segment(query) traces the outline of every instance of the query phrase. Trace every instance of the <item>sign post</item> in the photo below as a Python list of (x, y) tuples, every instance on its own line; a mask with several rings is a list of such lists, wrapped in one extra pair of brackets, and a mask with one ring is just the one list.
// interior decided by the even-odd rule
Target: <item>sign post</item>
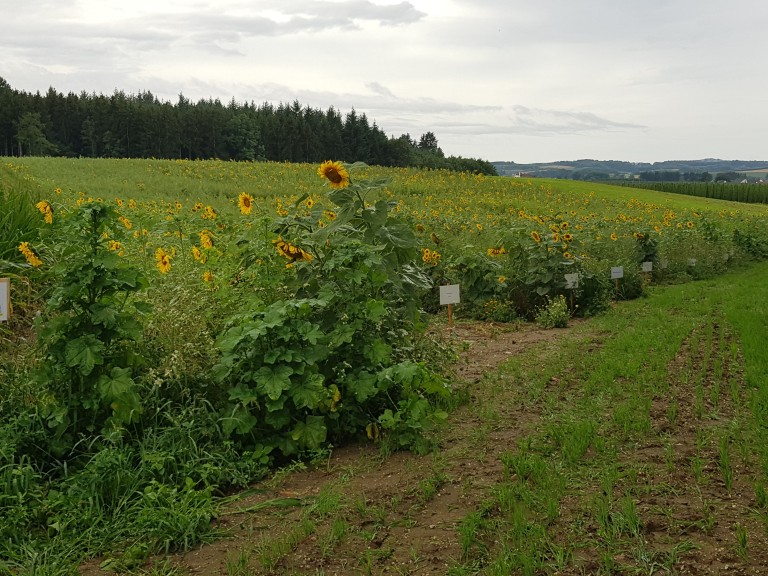
[(574, 291), (578, 286), (580, 278), (580, 273), (570, 273), (564, 275), (566, 284), (566, 289), (570, 290), (570, 310), (572, 314), (574, 311)]
[(440, 286), (440, 305), (448, 305), (448, 324), (450, 333), (453, 334), (453, 304), (460, 303), (460, 289), (458, 284), (454, 285), (448, 285)]
[(616, 290), (618, 296), (619, 286), (619, 279), (623, 278), (624, 274), (623, 266), (616, 267), (611, 267), (611, 279), (615, 279)]
[(0, 278), (0, 322), (8, 322), (10, 315), (10, 278)]
[(653, 270), (653, 261), (643, 261), (642, 264), (642, 271), (644, 275), (644, 284), (646, 285), (650, 284), (650, 277)]

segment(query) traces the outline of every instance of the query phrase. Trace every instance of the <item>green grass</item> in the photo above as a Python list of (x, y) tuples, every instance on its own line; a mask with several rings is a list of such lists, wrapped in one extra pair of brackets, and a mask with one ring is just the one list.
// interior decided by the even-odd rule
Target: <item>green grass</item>
[[(579, 353), (583, 342), (577, 337), (563, 344), (567, 353), (546, 355), (547, 369), (578, 382), (545, 418), (544, 431), (521, 440), (519, 452), (503, 454), (504, 476), (482, 507), (466, 516), (457, 529), (465, 560), (453, 573), (553, 573), (553, 566), (562, 564), (563, 554), (553, 550), (591, 550), (590, 554), (566, 555), (566, 565), (609, 572), (675, 570), (675, 565), (700, 547), (697, 538), (675, 531), (675, 499), (663, 513), (672, 524), (664, 546), (645, 541), (644, 521), (653, 511), (643, 503), (648, 495), (664, 495), (655, 477), (670, 477), (683, 458), (673, 451), (671, 436), (698, 449), (690, 464), (695, 486), (669, 486), (675, 491), (691, 490), (693, 499), (704, 494), (695, 528), (710, 536), (718, 524), (729, 521), (734, 510), (726, 500), (736, 484), (754, 487), (756, 505), (765, 507), (768, 466), (765, 420), (768, 383), (765, 378), (766, 348), (759, 344), (768, 313), (759, 303), (768, 298), (768, 266), (764, 264), (707, 282), (652, 289), (650, 297), (623, 305), (592, 321), (588, 330), (603, 334), (601, 350), (588, 355)], [(633, 455), (634, 447), (656, 442), (650, 414), (651, 403), (683, 391), (681, 387), (710, 388), (701, 402), (707, 409), (691, 410), (704, 428), (686, 440), (677, 402), (658, 415), (669, 428), (657, 463), (648, 463)], [(535, 355), (511, 360), (501, 373), (506, 388), (539, 387), (532, 362), (542, 362), (540, 350)], [(737, 394), (751, 399), (747, 406), (715, 397), (715, 385), (727, 376), (738, 381), (737, 356), (741, 360), (744, 379)], [(742, 562), (748, 562), (748, 527), (736, 522), (730, 547)], [(679, 353), (687, 350), (683, 374), (669, 372)], [(566, 519), (546, 512), (566, 504), (570, 509)], [(746, 449), (737, 478), (735, 456), (741, 447)], [(569, 479), (559, 485), (541, 480), (560, 477)], [(489, 518), (486, 511), (498, 509), (499, 514)], [(751, 453), (761, 466), (750, 466)]]

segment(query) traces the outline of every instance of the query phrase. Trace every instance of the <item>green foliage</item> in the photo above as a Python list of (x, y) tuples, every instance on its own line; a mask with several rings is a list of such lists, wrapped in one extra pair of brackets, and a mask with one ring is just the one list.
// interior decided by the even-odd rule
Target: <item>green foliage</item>
[(31, 241), (38, 236), (38, 228), (44, 223), (40, 214), (35, 208), (33, 196), (30, 190), (21, 187), (7, 186), (4, 182), (0, 182), (0, 228), (3, 232), (0, 236), (0, 275), (5, 270), (18, 270), (25, 259), (18, 249), (19, 244), (25, 241)]
[(222, 355), (213, 371), (216, 381), (229, 387), (229, 402), (222, 412), (222, 427), (227, 434), (278, 448), (284, 456), (317, 449), (329, 441), (334, 443), (379, 426), (395, 438), (391, 447), (425, 449), (424, 435), (442, 415), (433, 407), (433, 400), (448, 393), (442, 379), (408, 358), (409, 333), (415, 328), (419, 290), (429, 286), (429, 279), (415, 266), (416, 244), (412, 232), (391, 214), (391, 206), (383, 199), (369, 204), (366, 198), (382, 185), (376, 181), (359, 183), (332, 191), (329, 197), (338, 209), (332, 222), (321, 226), (322, 211), (287, 216), (278, 222), (281, 241), (278, 247), (295, 270), (296, 296), (236, 317), (216, 343)]
[(151, 308), (147, 303), (133, 301), (132, 296), (147, 286), (147, 280), (139, 270), (121, 259), (117, 252), (108, 248), (108, 240), (114, 233), (110, 227), (116, 216), (112, 210), (101, 204), (92, 203), (84, 205), (67, 217), (57, 218), (52, 242), (58, 262), (50, 269), (52, 289), (46, 308), (36, 324), (42, 360), (34, 380), (48, 393), (41, 407), (41, 414), (60, 439), (66, 433), (72, 441), (77, 434), (117, 430), (138, 420), (142, 408), (133, 374), (143, 364), (134, 352), (134, 344), (142, 338), (142, 327), (138, 319)]
[(562, 328), (567, 327), (570, 316), (568, 305), (564, 296), (561, 295), (554, 298), (548, 298), (546, 305), (540, 308), (536, 315), (536, 322), (542, 327), (547, 329), (552, 328)]

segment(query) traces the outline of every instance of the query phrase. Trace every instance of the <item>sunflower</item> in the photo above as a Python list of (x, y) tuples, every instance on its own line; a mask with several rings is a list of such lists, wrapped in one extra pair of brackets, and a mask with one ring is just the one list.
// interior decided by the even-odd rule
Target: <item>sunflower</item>
[(29, 242), (22, 242), (18, 247), (18, 249), (25, 257), (27, 261), (30, 265), (34, 267), (40, 267), (43, 263), (34, 251), (34, 250), (29, 247)]
[(155, 252), (156, 267), (161, 274), (167, 274), (171, 267), (171, 256), (167, 253), (160, 247), (158, 247)]
[(44, 200), (37, 203), (36, 207), (44, 216), (44, 221), (48, 224), (52, 224), (53, 214), (53, 210), (49, 202)]
[(610, 238), (612, 241), (616, 241), (618, 238), (617, 234), (615, 233), (611, 233)]
[(131, 229), (133, 225), (131, 221), (127, 218), (124, 216), (119, 216), (118, 221), (122, 223), (126, 229)]
[(569, 225), (570, 224), (566, 221), (564, 221), (560, 223), (560, 229), (563, 230), (563, 231), (568, 229)]
[(537, 243), (541, 242), (541, 238), (540, 234), (536, 231), (535, 230), (531, 232), (531, 236), (536, 243)]
[(686, 226), (690, 229), (694, 227), (694, 223), (691, 221), (687, 221)]
[(203, 231), (199, 233), (200, 242), (201, 246), (205, 249), (210, 249), (214, 246), (212, 234), (207, 230), (203, 230)]
[(201, 251), (197, 246), (193, 245), (192, 248), (192, 254), (195, 261), (201, 261), (203, 257), (203, 255)]
[(238, 197), (238, 206), (242, 215), (248, 215), (252, 212), (253, 206), (253, 197), (245, 192), (241, 192)]
[(310, 196), (311, 197), (308, 197), (305, 203), (306, 203), (307, 208), (311, 210), (313, 207), (315, 203), (314, 199)]
[(562, 240), (565, 242), (571, 242), (573, 239), (573, 235), (567, 232), (562, 235)]
[(279, 238), (278, 240), (274, 241), (277, 250), (279, 254), (289, 259), (290, 261), (286, 267), (291, 267), (296, 261), (302, 261), (311, 262), (314, 258), (311, 254), (296, 246)]
[(206, 271), (203, 273), (203, 277), (202, 277), (204, 282), (212, 282), (213, 280), (213, 275), (211, 271)]
[(348, 187), (350, 183), (350, 177), (348, 172), (342, 163), (329, 160), (321, 164), (317, 172), (321, 178), (325, 178), (329, 181), (331, 188), (342, 189)]

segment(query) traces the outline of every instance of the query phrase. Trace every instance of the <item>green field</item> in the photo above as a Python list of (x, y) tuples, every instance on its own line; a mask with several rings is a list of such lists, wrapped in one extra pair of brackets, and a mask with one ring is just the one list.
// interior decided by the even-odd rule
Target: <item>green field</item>
[[(494, 178), (447, 172), (353, 166), (262, 163), (6, 158), (0, 160), (0, 276), (11, 278), (11, 318), (0, 327), (0, 559), (0, 574), (69, 574), (93, 557), (122, 572), (151, 573), (144, 560), (172, 556), (152, 573), (183, 573), (186, 561), (172, 554), (225, 538), (233, 493), (259, 482), (264, 494), (291, 478), (290, 469), (316, 475), (324, 489), (295, 497), (286, 489), (250, 510), (247, 523), (263, 526), (240, 542), (237, 560), (223, 551), (205, 570), (214, 573), (417, 573), (431, 553), (440, 567), (428, 573), (470, 574), (699, 573), (713, 563), (751, 569), (763, 566), (768, 508), (765, 443), (765, 354), (760, 340), (765, 324), (766, 207), (580, 182)], [(456, 335), (447, 337), (436, 285), (460, 284)], [(333, 447), (349, 446), (390, 457), (370, 466), (336, 457)], [(509, 353), (531, 330), (537, 335), (523, 353)], [(577, 322), (567, 333), (534, 329)], [(454, 509), (435, 529), (428, 516)], [(461, 379), (464, 365), (481, 379)], [(446, 546), (429, 548), (438, 532)], [(575, 274), (576, 287), (566, 287), (566, 274)], [(462, 336), (487, 330), (490, 337)], [(386, 473), (402, 484), (388, 486)]]

